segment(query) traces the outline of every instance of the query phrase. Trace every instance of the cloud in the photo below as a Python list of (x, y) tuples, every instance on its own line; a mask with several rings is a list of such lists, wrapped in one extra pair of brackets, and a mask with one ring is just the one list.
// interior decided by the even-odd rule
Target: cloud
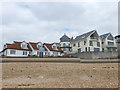
[(3, 3), (2, 6), (2, 12), (3, 10), (2, 17), (2, 27), (3, 34), (2, 32), (3, 37), (2, 41), (4, 42), (2, 43), (11, 42), (15, 40), (20, 41), (26, 40), (27, 41), (33, 41), (52, 42), (59, 42), (59, 38), (65, 33), (69, 36), (71, 37), (74, 36), (74, 37), (79, 35), (85, 32), (95, 29), (97, 30), (99, 34), (104, 34), (102, 33), (110, 32), (114, 35), (116, 35), (118, 30), (117, 29), (117, 23), (118, 25), (117, 18), (118, 20), (117, 11), (117, 2), (113, 3), (114, 2), (95, 2), (89, 3), (85, 2), (75, 3), (57, 3), (39, 2), (33, 2), (29, 3)]

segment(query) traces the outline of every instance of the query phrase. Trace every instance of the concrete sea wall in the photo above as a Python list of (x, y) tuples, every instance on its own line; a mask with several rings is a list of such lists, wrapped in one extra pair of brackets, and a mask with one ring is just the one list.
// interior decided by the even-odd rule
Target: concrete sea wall
[(118, 52), (81, 52), (83, 53), (79, 53), (72, 55), (75, 57), (83, 59), (117, 59), (118, 57)]

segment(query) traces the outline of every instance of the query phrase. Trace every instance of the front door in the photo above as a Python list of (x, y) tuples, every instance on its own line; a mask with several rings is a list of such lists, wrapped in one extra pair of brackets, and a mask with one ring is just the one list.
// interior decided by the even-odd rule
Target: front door
[(43, 57), (43, 52), (39, 52), (37, 53), (39, 57)]
[(78, 51), (79, 54), (81, 52), (81, 48), (79, 48)]
[(40, 52), (40, 57), (43, 57), (43, 52)]

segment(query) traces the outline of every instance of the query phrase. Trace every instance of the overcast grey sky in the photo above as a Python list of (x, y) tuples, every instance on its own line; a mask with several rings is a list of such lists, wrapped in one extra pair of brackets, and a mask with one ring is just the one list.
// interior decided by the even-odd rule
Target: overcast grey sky
[[(2, 23), (0, 23), (2, 26), (2, 43), (5, 44), (6, 42), (10, 43), (13, 41), (24, 41), (22, 40), (29, 41), (40, 41), (44, 43), (45, 42), (59, 42), (59, 38), (65, 33), (70, 37), (75, 37), (81, 34), (95, 29), (97, 30), (99, 34), (103, 34), (109, 32), (110, 32), (114, 35), (117, 35), (118, 31), (118, 3), (116, 2), (94, 2), (90, 3), (84, 2), (65, 2), (60, 3), (50, 2), (51, 3), (45, 2), (39, 2), (23, 3), (17, 2), (15, 3), (10, 2), (6, 3), (2, 3), (2, 15)], [(1, 46), (0, 48), (1, 50)]]

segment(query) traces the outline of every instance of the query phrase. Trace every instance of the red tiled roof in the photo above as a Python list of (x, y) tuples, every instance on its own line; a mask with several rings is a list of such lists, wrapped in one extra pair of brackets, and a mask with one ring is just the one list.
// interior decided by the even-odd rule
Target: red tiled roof
[[(39, 50), (37, 47), (37, 45), (39, 42), (38, 43), (30, 42), (29, 42), (33, 48), (35, 50)], [(43, 47), (45, 50), (46, 51), (48, 50), (43, 46)]]
[(46, 43), (43, 44), (46, 45), (47, 48), (51, 51), (53, 51), (62, 52), (61, 48), (58, 46), (57, 45), (57, 50), (53, 49), (52, 46), (54, 43), (50, 44)]
[[(26, 50), (31, 51), (31, 49), (29, 45), (27, 45), (27, 47), (28, 49), (21, 48), (21, 44), (22, 42), (13, 41), (15, 42), (12, 44), (6, 43), (6, 45), (3, 46), (6, 46), (7, 45), (7, 49), (11, 49), (22, 50)], [(27, 44), (28, 44), (28, 43), (27, 42)]]
[(38, 43), (29, 42), (34, 50), (39, 50), (37, 47), (37, 45)]

